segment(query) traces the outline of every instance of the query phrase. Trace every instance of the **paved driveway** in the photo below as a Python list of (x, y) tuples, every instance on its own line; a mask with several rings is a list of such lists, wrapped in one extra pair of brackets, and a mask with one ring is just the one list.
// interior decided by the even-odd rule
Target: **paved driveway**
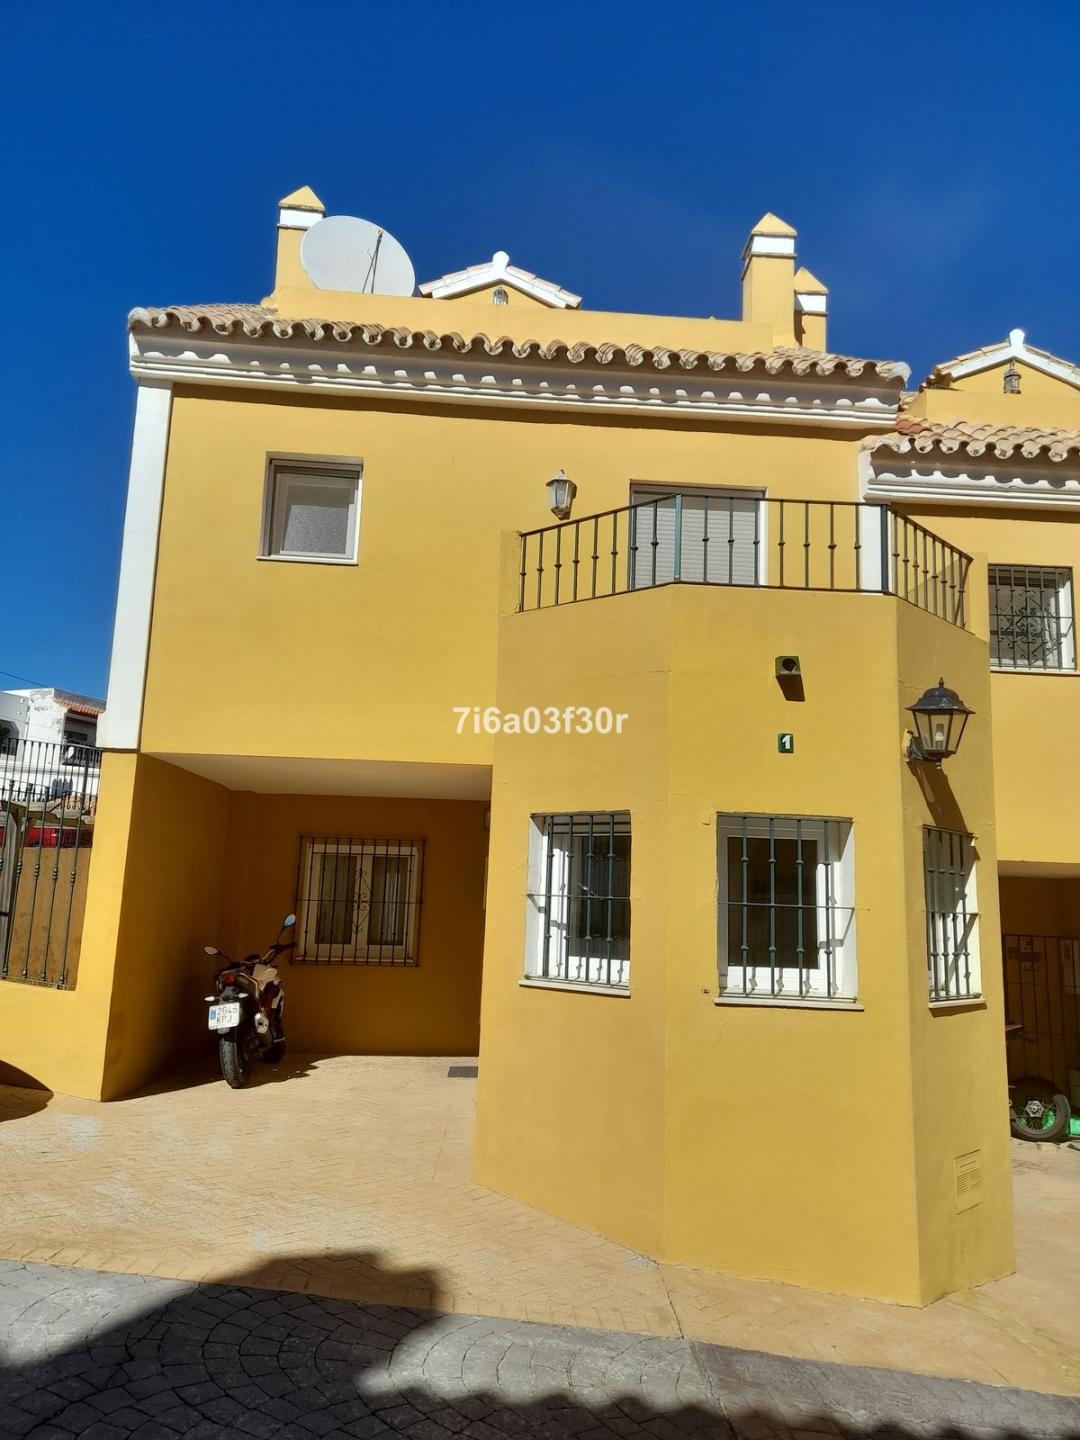
[(918, 1311), (656, 1264), (630, 1250), (473, 1184), (469, 1172), (475, 1082), (443, 1059), (339, 1057), (290, 1060), (247, 1091), (231, 1092), (207, 1069), (110, 1106), (0, 1089), (0, 1257), (64, 1267), (313, 1294), (334, 1299), (704, 1342), (810, 1360), (889, 1368), (1064, 1394), (1080, 1394), (1080, 1153), (1066, 1149), (1018, 1147), (1015, 1159), (1020, 1251), (1018, 1275)]

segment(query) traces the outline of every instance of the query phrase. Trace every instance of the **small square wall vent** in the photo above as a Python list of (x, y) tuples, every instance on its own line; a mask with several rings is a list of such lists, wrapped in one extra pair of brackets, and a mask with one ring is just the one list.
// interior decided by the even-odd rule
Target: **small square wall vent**
[(983, 1174), (981, 1150), (976, 1150), (959, 1156), (954, 1159), (954, 1172), (956, 1213), (961, 1213), (983, 1203)]

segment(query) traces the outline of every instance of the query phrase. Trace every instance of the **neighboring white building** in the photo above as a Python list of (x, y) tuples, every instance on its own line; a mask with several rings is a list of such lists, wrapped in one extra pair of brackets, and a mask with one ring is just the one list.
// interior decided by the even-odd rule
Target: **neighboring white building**
[(84, 802), (97, 795), (100, 754), (96, 747), (98, 720), (104, 709), (104, 701), (53, 688), (0, 691), (0, 822), (12, 805), (35, 806), (64, 802), (60, 807), (81, 810)]
[(0, 692), (0, 741), (25, 740), (96, 749), (97, 723), (104, 709), (104, 701), (54, 688), (32, 688)]

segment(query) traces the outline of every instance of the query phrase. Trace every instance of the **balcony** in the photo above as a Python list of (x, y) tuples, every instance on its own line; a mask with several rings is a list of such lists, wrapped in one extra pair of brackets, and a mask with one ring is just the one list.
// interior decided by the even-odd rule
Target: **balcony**
[(529, 611), (675, 584), (893, 595), (959, 628), (966, 628), (965, 597), (971, 557), (912, 520), (884, 506), (850, 502), (673, 493), (521, 534), (518, 611)]

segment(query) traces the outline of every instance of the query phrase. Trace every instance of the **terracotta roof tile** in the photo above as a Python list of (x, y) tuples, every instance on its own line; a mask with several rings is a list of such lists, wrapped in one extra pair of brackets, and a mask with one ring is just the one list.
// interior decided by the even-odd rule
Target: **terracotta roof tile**
[(866, 450), (887, 447), (901, 453), (955, 453), (960, 451), (973, 458), (988, 456), (1000, 459), (1015, 457), (1032, 459), (1044, 457), (1056, 462), (1080, 463), (1080, 432), (1054, 429), (985, 424), (960, 420), (936, 422), (918, 417), (900, 415), (894, 430), (884, 435), (868, 438), (861, 443)]
[(788, 371), (797, 376), (871, 376), (901, 386), (911, 373), (903, 362), (875, 361), (794, 347), (782, 347), (766, 352), (718, 352), (629, 344), (524, 340), (518, 341), (508, 336), (466, 335), (320, 318), (285, 319), (267, 307), (242, 304), (213, 304), (209, 305), (136, 308), (129, 314), (129, 329), (181, 329), (193, 334), (205, 331), (223, 335), (242, 334), (248, 338), (305, 339), (321, 342), (357, 343), (372, 348), (390, 346), (493, 356), (508, 354), (520, 359), (637, 367), (751, 371), (759, 369), (771, 374)]

